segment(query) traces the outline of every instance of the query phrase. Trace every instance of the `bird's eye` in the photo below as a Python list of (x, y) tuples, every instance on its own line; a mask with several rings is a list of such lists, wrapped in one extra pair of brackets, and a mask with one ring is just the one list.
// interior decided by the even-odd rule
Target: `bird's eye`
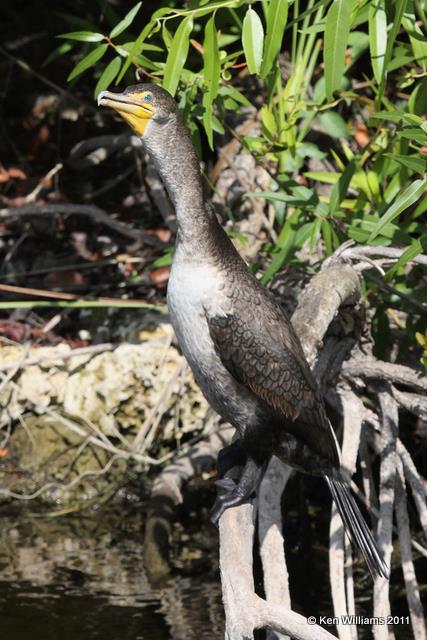
[(144, 101), (150, 103), (152, 102), (153, 98), (152, 94), (146, 94), (144, 97)]

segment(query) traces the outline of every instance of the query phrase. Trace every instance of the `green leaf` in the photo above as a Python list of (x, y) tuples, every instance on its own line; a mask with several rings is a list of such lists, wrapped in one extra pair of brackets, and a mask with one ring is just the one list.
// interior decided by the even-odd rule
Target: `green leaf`
[(88, 42), (97, 42), (102, 41), (105, 37), (103, 34), (99, 33), (84, 31), (77, 32), (72, 32), (63, 34), (56, 36), (59, 38), (69, 39), (74, 40)]
[(242, 42), (248, 69), (251, 74), (259, 72), (262, 62), (262, 58), (264, 35), (263, 25), (257, 13), (250, 7), (246, 12), (243, 23), (242, 38)]
[(383, 230), (385, 226), (391, 222), (410, 206), (416, 202), (425, 192), (427, 185), (427, 178), (423, 178), (415, 181), (402, 193), (397, 197), (395, 201), (377, 223), (372, 231), (368, 240), (370, 243)]
[(203, 59), (204, 65), (204, 80), (208, 87), (208, 92), (211, 98), (211, 102), (215, 99), (218, 93), (220, 74), (220, 67), (219, 52), (217, 34), (215, 26), (214, 16), (212, 16), (206, 25), (205, 30)]
[(338, 209), (341, 203), (345, 197), (352, 178), (356, 168), (355, 162), (353, 159), (347, 166), (334, 186), (331, 193), (329, 204), (329, 211), (332, 216)]
[(143, 2), (138, 2), (116, 26), (115, 26), (110, 33), (110, 38), (114, 38), (121, 34), (126, 28), (130, 26), (139, 10)]
[(333, 0), (326, 17), (324, 41), (324, 51), (323, 55), (325, 70), (325, 79), (326, 93), (328, 100), (332, 100), (333, 92), (340, 87), (345, 67), (345, 57), (348, 38), (350, 30), (351, 4), (348, 0)]
[(417, 142), (423, 145), (427, 145), (427, 134), (419, 127), (407, 127), (397, 132), (397, 136), (400, 138), (410, 139), (409, 140)]
[(420, 239), (415, 239), (407, 249), (403, 253), (397, 262), (386, 272), (385, 279), (386, 281), (390, 281), (394, 274), (402, 267), (408, 262), (412, 260), (417, 256), (422, 253), (424, 249), (427, 245), (427, 236), (424, 236)]
[(163, 87), (174, 97), (179, 82), (181, 73), (187, 58), (189, 46), (189, 37), (193, 27), (193, 19), (191, 15), (182, 20), (177, 29), (173, 38), (172, 44), (167, 57), (163, 81)]
[(115, 79), (120, 71), (122, 62), (120, 56), (116, 56), (105, 68), (99, 79), (95, 88), (94, 94), (96, 98), (100, 92), (108, 88)]
[(96, 64), (103, 56), (107, 50), (108, 46), (106, 43), (97, 47), (81, 60), (69, 75), (67, 79), (68, 83), (70, 81), (88, 69)]
[(73, 45), (70, 43), (63, 43), (49, 53), (45, 60), (43, 61), (42, 65), (43, 67), (48, 65), (49, 64), (54, 60), (62, 55), (66, 54), (67, 53), (72, 49)]
[(234, 87), (230, 85), (221, 85), (218, 92), (222, 96), (227, 96), (231, 98), (237, 102), (245, 106), (250, 107), (252, 106), (249, 100), (239, 91)]
[(345, 121), (337, 112), (333, 111), (327, 111), (319, 114), (319, 120), (323, 130), (333, 138), (347, 138), (349, 135), (348, 127)]
[(369, 32), (370, 46), (371, 62), (376, 82), (380, 84), (383, 74), (385, 56), (387, 45), (387, 18), (385, 8), (385, 0), (374, 0), (370, 3), (369, 10)]
[(142, 49), (143, 42), (148, 36), (151, 32), (154, 27), (153, 23), (149, 22), (144, 28), (139, 35), (137, 39), (134, 43), (132, 49), (130, 50), (128, 58), (127, 58), (117, 79), (116, 84), (118, 84), (122, 79), (130, 65), (135, 61), (135, 57), (139, 54)]
[(213, 150), (213, 128), (212, 113), (213, 103), (218, 94), (220, 74), (220, 66), (218, 42), (214, 16), (212, 16), (207, 23), (205, 29), (205, 34), (203, 47), (204, 75), (204, 82), (207, 88), (203, 96), (203, 105), (204, 107), (203, 120), (204, 127), (208, 138), (209, 145)]
[(418, 173), (423, 174), (427, 172), (427, 158), (416, 156), (408, 156), (392, 154), (385, 154), (385, 156), (414, 172)]
[(427, 42), (420, 28), (417, 24), (417, 21), (414, 13), (405, 13), (402, 19), (402, 25), (407, 32), (411, 43), (412, 50), (416, 59), (425, 70), (427, 62)]
[(266, 34), (260, 75), (264, 78), (268, 75), (280, 51), (285, 27), (287, 22), (288, 12), (288, 0), (270, 0), (266, 13)]

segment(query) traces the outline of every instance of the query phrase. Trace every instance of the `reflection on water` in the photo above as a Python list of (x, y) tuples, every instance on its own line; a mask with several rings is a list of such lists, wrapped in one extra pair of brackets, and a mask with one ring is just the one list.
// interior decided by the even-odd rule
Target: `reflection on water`
[(106, 640), (198, 640), (202, 637), (207, 640), (217, 640), (223, 637), (223, 622), (220, 592), (215, 569), (206, 572), (201, 576), (174, 576), (161, 588), (152, 588), (144, 572), (140, 509), (121, 508), (117, 514), (112, 510), (87, 516), (49, 519), (36, 518), (25, 512), (18, 512), (14, 517), (0, 513), (2, 526), (0, 536), (0, 634), (9, 640), (89, 640), (101, 638)]

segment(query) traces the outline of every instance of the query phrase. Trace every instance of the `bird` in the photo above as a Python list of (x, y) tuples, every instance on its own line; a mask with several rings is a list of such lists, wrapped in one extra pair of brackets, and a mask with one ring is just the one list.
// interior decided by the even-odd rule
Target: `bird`
[(222, 469), (232, 467), (244, 450), (244, 463), (238, 482), (224, 478), (212, 512), (212, 519), (216, 524), (226, 509), (249, 501), (257, 491), (268, 461), (274, 455), (298, 471), (325, 478), (348, 536), (360, 549), (373, 576), (388, 578), (389, 570), (351, 492), (340, 465), (340, 451), (336, 436), (327, 415), (321, 392), (305, 358), (301, 344), (288, 317), (270, 291), (266, 289), (251, 271), (227, 235), (205, 198), (199, 162), (187, 128), (181, 118), (175, 99), (160, 85), (144, 83), (127, 87), (122, 93), (103, 91), (98, 95), (98, 105), (111, 108), (121, 116), (141, 140), (150, 159), (158, 171), (176, 211), (177, 225), (176, 245), (168, 284), (167, 299), (169, 314), (179, 345), (207, 401), (220, 416), (236, 428), (237, 440), (219, 454)]

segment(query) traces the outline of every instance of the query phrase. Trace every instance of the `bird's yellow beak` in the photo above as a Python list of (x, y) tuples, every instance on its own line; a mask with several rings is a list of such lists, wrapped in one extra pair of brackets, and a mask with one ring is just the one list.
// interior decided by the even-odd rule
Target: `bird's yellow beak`
[(104, 106), (112, 108), (120, 114), (128, 123), (138, 136), (143, 136), (148, 122), (155, 113), (155, 107), (144, 99), (147, 92), (124, 94), (126, 93), (113, 93), (109, 91), (102, 91), (98, 96), (98, 106)]

